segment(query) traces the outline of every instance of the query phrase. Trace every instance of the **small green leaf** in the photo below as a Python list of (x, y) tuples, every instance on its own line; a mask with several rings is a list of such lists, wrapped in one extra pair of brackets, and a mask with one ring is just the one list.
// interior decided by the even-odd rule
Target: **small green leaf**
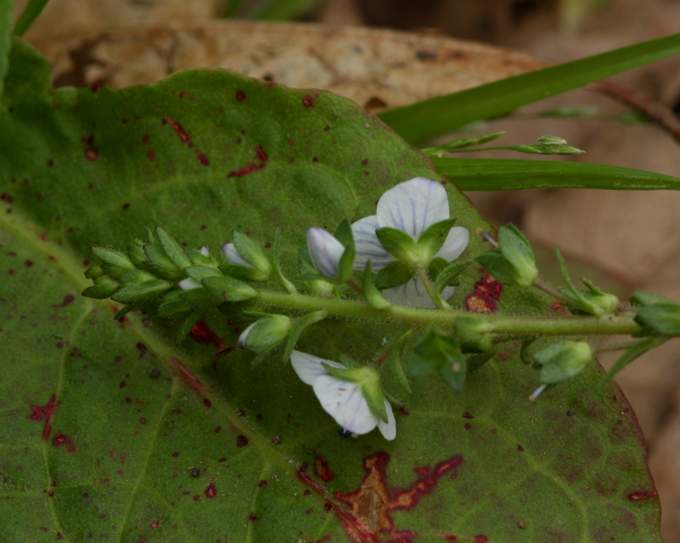
[(163, 229), (159, 227), (156, 230), (156, 234), (160, 243), (168, 258), (179, 268), (183, 269), (192, 265), (192, 263), (184, 250), (178, 242)]
[(289, 280), (287, 278), (283, 272), (281, 265), (281, 233), (279, 228), (277, 228), (274, 235), (274, 239), (272, 247), (272, 265), (274, 273), (279, 282), (289, 294), (297, 294), (297, 289), (293, 283)]
[(184, 270), (188, 277), (200, 283), (205, 279), (211, 277), (222, 277), (223, 274), (217, 269), (215, 268), (203, 266), (189, 266)]
[[(245, 234), (235, 230), (232, 237), (234, 247), (239, 256), (248, 263), (251, 267), (243, 270), (252, 280), (263, 281), (267, 280), (271, 272), (271, 265), (261, 246)], [(236, 268), (240, 266), (231, 266)]]
[(296, 347), (297, 343), (304, 332), (311, 326), (321, 321), (327, 317), (327, 312), (324, 310), (318, 310), (299, 317), (294, 320), (290, 330), (282, 358), (285, 363), (290, 359), (291, 354)]
[(454, 261), (449, 263), (436, 274), (433, 288), (434, 300), (438, 307), (448, 308), (449, 306), (448, 302), (441, 297), (444, 289), (451, 284), (457, 285), (458, 283), (457, 279), (465, 270), (469, 266), (472, 261)]
[(217, 298), (227, 302), (238, 302), (248, 300), (257, 296), (257, 291), (252, 287), (246, 283), (237, 279), (226, 276), (212, 276), (204, 278), (201, 283)]
[(645, 330), (658, 335), (669, 336), (675, 336), (680, 335), (680, 305), (673, 303), (656, 303), (651, 305), (646, 305), (638, 308), (635, 319)]
[(518, 75), (455, 93), (425, 100), (383, 112), (380, 117), (407, 141), (417, 143), (432, 137), (448, 133), (471, 122), (499, 117), (510, 113), (519, 107), (652, 62), (658, 61), (680, 53), (680, 33), (632, 45), (596, 55)]
[(680, 190), (680, 178), (658, 173), (621, 167), (580, 162), (548, 160), (452, 158), (441, 158), (433, 157), (432, 161), (437, 171), (452, 181), (460, 190), (475, 191), (540, 189), (553, 188), (579, 188), (617, 190)]
[(413, 274), (409, 267), (395, 260), (380, 270), (378, 272), (375, 278), (375, 284), (378, 289), (382, 290), (395, 287), (403, 284), (410, 280)]
[(501, 282), (513, 284), (515, 276), (514, 270), (512, 266), (497, 249), (485, 253), (477, 257), (476, 261), (495, 278)]

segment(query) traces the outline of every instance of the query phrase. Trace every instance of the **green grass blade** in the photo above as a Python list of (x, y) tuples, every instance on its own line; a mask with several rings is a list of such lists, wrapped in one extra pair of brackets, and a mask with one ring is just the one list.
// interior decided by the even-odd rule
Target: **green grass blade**
[(0, 0), (0, 94), (2, 94), (4, 79), (9, 67), (9, 57), (11, 46), (11, 38), (13, 7), (13, 2), (10, 0)]
[(38, 17), (45, 7), (49, 0), (29, 0), (29, 1), (18, 19), (14, 28), (14, 34), (18, 36), (23, 36), (26, 31), (30, 28), (33, 23)]
[(680, 178), (653, 172), (622, 167), (570, 161), (515, 159), (439, 158), (433, 157), (432, 161), (436, 170), (454, 183), (459, 189), (470, 191), (535, 189), (558, 188), (577, 188), (623, 190), (680, 190)]
[(640, 43), (600, 54), (515, 76), (455, 93), (433, 98), (383, 112), (380, 116), (384, 121), (409, 142), (418, 143), (438, 135), (444, 134), (474, 121), (498, 117), (510, 113), (519, 107), (611, 76), (680, 53), (680, 33)]

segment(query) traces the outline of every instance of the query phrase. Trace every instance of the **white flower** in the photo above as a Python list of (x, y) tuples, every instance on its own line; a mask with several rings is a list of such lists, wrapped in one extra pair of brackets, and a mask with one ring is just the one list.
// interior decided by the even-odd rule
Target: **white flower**
[(313, 387), (314, 392), (324, 409), (343, 429), (357, 435), (366, 434), (377, 427), (385, 439), (392, 440), (396, 437), (396, 422), (391, 405), (385, 399), (385, 408), (387, 415), (387, 423), (381, 420), (373, 414), (361, 390), (360, 384), (335, 377), (329, 374), (326, 367), (345, 369), (345, 366), (337, 362), (320, 358), (310, 354), (298, 351), (292, 351), (291, 360), (294, 370), (303, 382)]
[(307, 234), (307, 244), (309, 255), (315, 268), (325, 277), (329, 279), (335, 279), (338, 277), (340, 261), (346, 249), (337, 238), (322, 228), (313, 227), (308, 229)]
[[(416, 240), (432, 225), (450, 218), (449, 200), (446, 191), (440, 183), (424, 178), (417, 177), (399, 184), (384, 193), (378, 201), (376, 215), (365, 217), (351, 225), (356, 248), (354, 268), (362, 271), (370, 259), (373, 270), (380, 270), (395, 260), (383, 247), (376, 234), (377, 229), (387, 227), (396, 228)], [(413, 277), (406, 284), (382, 292), (388, 300), (414, 306), (427, 307), (435, 307), (419, 278)], [(457, 226), (451, 228), (443, 244), (436, 254), (432, 255), (432, 259), (440, 257), (449, 262), (459, 257), (468, 245), (469, 233), (468, 228)], [(454, 290), (449, 286), (443, 293), (444, 298), (450, 297)]]

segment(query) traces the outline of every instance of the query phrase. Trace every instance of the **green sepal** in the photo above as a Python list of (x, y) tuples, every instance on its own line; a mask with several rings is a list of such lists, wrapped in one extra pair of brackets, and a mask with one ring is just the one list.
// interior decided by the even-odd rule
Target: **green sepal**
[(217, 260), (209, 253), (206, 255), (202, 253), (200, 249), (192, 249), (187, 252), (190, 261), (192, 266), (201, 266), (217, 268), (219, 264)]
[(107, 276), (100, 276), (94, 280), (94, 284), (83, 291), (82, 295), (89, 298), (102, 299), (108, 298), (114, 294), (120, 287), (119, 283), (113, 279)]
[(390, 227), (384, 227), (376, 230), (376, 235), (384, 249), (395, 258), (404, 264), (411, 265), (418, 259), (418, 247), (416, 241), (406, 233), (398, 229)]
[(251, 268), (245, 268), (242, 266), (236, 266), (243, 268), (249, 272), (249, 279), (257, 281), (266, 281), (269, 277), (271, 273), (271, 263), (260, 245), (245, 234), (236, 230), (231, 238), (235, 249), (239, 256), (251, 266)]
[(442, 247), (448, 235), (456, 220), (451, 218), (437, 222), (429, 226), (420, 236), (417, 241), (418, 251), (424, 260), (429, 263), (436, 254)]
[(494, 349), (487, 352), (476, 353), (470, 354), (466, 356), (467, 369), (468, 373), (473, 373), (477, 371), (482, 368), (485, 364), (495, 357), (498, 352)]
[(422, 152), (431, 156), (443, 156), (444, 153), (470, 147), (484, 144), (493, 141), (506, 134), (506, 131), (500, 131), (496, 132), (488, 133), (473, 137), (457, 139), (439, 146), (423, 148)]
[(504, 258), (510, 263), (514, 271), (514, 282), (521, 286), (529, 286), (534, 283), (538, 275), (534, 253), (528, 240), (520, 230), (515, 226), (512, 224), (499, 228), (499, 249)]
[(387, 385), (395, 386), (399, 389), (394, 397), (400, 401), (402, 397), (412, 394), (410, 382), (405, 370), (403, 356), (404, 344), (411, 334), (411, 329), (403, 334), (387, 347), (388, 351), (386, 360), (380, 367), (380, 371), (382, 382)]
[(512, 266), (497, 249), (482, 254), (475, 259), (478, 263), (496, 279), (501, 282), (506, 284), (510, 284), (514, 283), (515, 273)]
[[(434, 302), (438, 307), (447, 309), (451, 307), (446, 300), (442, 299), (442, 291), (448, 286), (453, 285), (458, 286), (458, 278), (469, 265), (471, 261), (454, 261), (449, 263), (436, 273), (433, 288)], [(432, 265), (429, 272), (432, 273)]]
[(127, 272), (135, 269), (135, 266), (126, 254), (120, 251), (115, 250), (102, 247), (93, 247), (92, 251), (94, 255), (101, 263), (102, 267), (106, 274), (115, 279), (118, 279)]
[(279, 282), (289, 294), (297, 294), (297, 289), (293, 283), (286, 277), (282, 270), (281, 263), (281, 233), (279, 228), (277, 228), (274, 235), (274, 239), (272, 247), (272, 267), (275, 275)]
[(306, 329), (327, 317), (327, 312), (324, 310), (319, 310), (304, 315), (295, 319), (292, 324), (284, 350), (282, 358), (284, 362), (288, 361), (301, 336), (306, 330)]
[(151, 236), (151, 242), (144, 245), (144, 252), (148, 260), (147, 267), (159, 276), (166, 279), (175, 280), (183, 278), (183, 272), (167, 255), (161, 244)]
[(457, 391), (463, 390), (467, 371), (467, 362), (455, 338), (443, 334), (435, 330), (430, 330), (417, 344), (407, 361), (408, 374), (413, 377), (437, 372), (442, 379), (453, 389)]
[(631, 304), (635, 306), (643, 306), (652, 305), (660, 303), (675, 303), (672, 299), (653, 293), (646, 292), (642, 291), (636, 291), (630, 298)]
[(149, 265), (149, 260), (145, 252), (145, 244), (141, 239), (136, 239), (129, 244), (128, 251), (129, 258), (133, 262), (136, 267), (141, 268), (147, 268)]
[(585, 278), (581, 280), (586, 288), (585, 292), (576, 288), (570, 276), (566, 263), (558, 248), (555, 255), (560, 268), (561, 275), (567, 286), (566, 288), (561, 288), (560, 292), (564, 300), (569, 308), (575, 311), (596, 316), (602, 316), (614, 313), (619, 304), (618, 298), (614, 295), (603, 291), (597, 287), (590, 281)]
[(389, 301), (384, 298), (374, 283), (371, 263), (370, 259), (367, 263), (362, 275), (362, 286), (363, 294), (368, 304), (375, 309), (385, 309), (391, 306)]
[(336, 231), (335, 236), (345, 248), (345, 250), (340, 260), (338, 267), (338, 273), (337, 280), (342, 283), (351, 278), (353, 274), (353, 266), (356, 253), (356, 248), (350, 223), (346, 220), (343, 220), (338, 227)]
[(178, 290), (173, 290), (164, 296), (158, 306), (157, 313), (159, 317), (167, 319), (181, 318), (191, 312), (193, 308), (192, 304), (189, 303), (184, 295), (184, 291)]
[(211, 277), (220, 277), (223, 275), (218, 269), (204, 266), (189, 266), (184, 270), (188, 277), (200, 283), (205, 279)]
[(84, 276), (89, 279), (93, 280), (103, 275), (104, 271), (102, 267), (98, 265), (92, 265), (84, 272)]
[(133, 304), (137, 305), (153, 301), (172, 287), (171, 283), (167, 281), (159, 279), (152, 279), (139, 283), (132, 283), (124, 286), (111, 297), (114, 301), (127, 304)]
[(166, 255), (178, 268), (182, 269), (191, 266), (192, 264), (186, 253), (179, 243), (162, 228), (158, 227), (156, 230), (157, 237)]
[(396, 261), (390, 263), (379, 271), (376, 275), (374, 281), (376, 288), (382, 290), (402, 285), (411, 279), (413, 275), (412, 270), (403, 263)]
[(257, 296), (257, 290), (246, 283), (237, 279), (230, 277), (221, 275), (219, 276), (212, 276), (204, 278), (201, 282), (209, 292), (222, 301), (231, 302), (238, 302), (248, 300)]
[(326, 365), (325, 367), (328, 374), (340, 379), (356, 383), (359, 387), (373, 415), (382, 421), (387, 423), (387, 412), (385, 404), (386, 400), (382, 388), (379, 373), (372, 367), (366, 366), (362, 366), (354, 368), (336, 368)]

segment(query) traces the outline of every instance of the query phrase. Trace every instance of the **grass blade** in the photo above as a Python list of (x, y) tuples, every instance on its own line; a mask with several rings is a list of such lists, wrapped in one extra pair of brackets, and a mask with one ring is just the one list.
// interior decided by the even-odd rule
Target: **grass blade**
[(569, 161), (517, 159), (435, 158), (431, 159), (437, 171), (449, 179), (461, 190), (474, 191), (539, 189), (556, 188), (576, 188), (622, 190), (680, 190), (680, 178), (653, 172), (622, 167)]
[(412, 143), (418, 143), (438, 135), (445, 134), (471, 122), (498, 117), (510, 113), (519, 107), (611, 76), (680, 53), (680, 33), (648, 41), (581, 59), (514, 76), (501, 80), (451, 94), (433, 98), (383, 112), (380, 117), (405, 139)]

